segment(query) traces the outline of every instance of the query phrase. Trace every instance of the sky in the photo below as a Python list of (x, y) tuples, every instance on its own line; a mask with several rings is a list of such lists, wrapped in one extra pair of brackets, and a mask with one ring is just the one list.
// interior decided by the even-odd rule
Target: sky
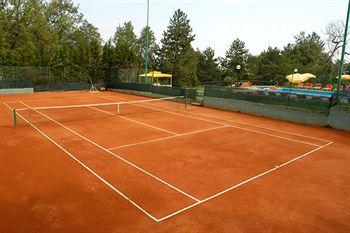
[[(224, 56), (226, 51), (234, 39), (238, 38), (244, 41), (251, 54), (256, 55), (270, 47), (277, 47), (281, 49), (289, 43), (294, 42), (294, 36), (303, 30), (307, 33), (316, 32), (323, 37), (327, 24), (333, 21), (346, 20), (348, 0), (150, 0), (150, 26), (155, 33), (156, 38), (159, 43), (175, 10), (180, 9), (186, 13), (196, 36), (192, 47), (202, 50), (210, 46), (216, 51), (216, 56)], [(117, 26), (132, 20), (137, 36), (146, 24), (147, 14), (147, 0), (72, 0), (77, 4), (87, 20), (98, 28), (102, 38), (106, 41), (114, 35)]]

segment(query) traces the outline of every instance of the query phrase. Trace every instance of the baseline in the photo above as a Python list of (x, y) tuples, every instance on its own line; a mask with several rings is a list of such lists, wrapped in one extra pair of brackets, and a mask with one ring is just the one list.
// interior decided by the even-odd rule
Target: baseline
[(228, 192), (238, 188), (244, 185), (253, 181), (269, 174), (277, 170), (287, 166), (291, 164), (296, 161), (308, 156), (313, 153), (333, 144), (333, 142), (330, 142), (325, 145), (321, 146), (317, 148), (302, 155), (288, 161), (282, 164), (278, 165), (273, 168), (268, 170), (253, 177), (233, 186), (222, 191), (216, 194), (202, 200), (189, 206), (172, 213), (159, 219), (159, 223), (160, 222), (175, 216), (188, 210), (194, 207), (209, 201), (222, 195)]
[(171, 188), (186, 196), (195, 201), (199, 201), (199, 200), (187, 193), (174, 186), (160, 178), (156, 176), (136, 165), (127, 160), (112, 152), (98, 144), (89, 139), (73, 130), (59, 122), (50, 117), (43, 113), (37, 110), (22, 102), (22, 104), (26, 106), (36, 112), (64, 128), (74, 134), (90, 143), (115, 157), (119, 159), (138, 170), (148, 175), (162, 183)]
[[(50, 137), (42, 131), (32, 123), (20, 114), (18, 114), (18, 116), (31, 126), (48, 140), (58, 147), (60, 149), (70, 157), (78, 163), (97, 178), (110, 188), (115, 192), (117, 193), (134, 206), (150, 218), (155, 221), (159, 222), (159, 219), (156, 218), (141, 207), (129, 198), (123, 193), (116, 188), (86, 165), (64, 148), (57, 142)], [(5, 104), (9, 109), (13, 110), (11, 107), (6, 104)]]

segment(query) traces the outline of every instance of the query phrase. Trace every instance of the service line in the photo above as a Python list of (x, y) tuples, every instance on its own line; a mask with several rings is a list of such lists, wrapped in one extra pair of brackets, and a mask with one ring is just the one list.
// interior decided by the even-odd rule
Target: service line
[[(276, 135), (255, 130), (237, 126), (232, 126), (234, 125), (227, 124), (220, 122), (210, 120), (197, 117), (195, 117), (180, 113), (171, 111), (162, 111), (164, 112), (175, 115), (177, 115), (189, 118), (198, 120), (215, 124), (224, 126), (238, 129), (246, 131), (264, 135), (273, 137), (285, 140), (291, 141), (308, 145), (316, 147), (321, 146), (321, 145), (316, 144), (300, 140), (290, 138)], [(135, 104), (135, 105), (155, 110), (161, 110), (150, 107), (146, 106), (143, 106)], [(166, 107), (161, 107), (150, 104), (150, 105), (160, 108), (170, 109)], [(188, 113), (193, 114), (193, 113), (187, 111), (181, 110), (179, 110), (179, 111)], [(111, 98), (108, 99), (112, 100)], [(213, 118), (215, 117), (210, 117)]]
[(166, 137), (159, 138), (146, 141), (139, 142), (125, 145), (115, 147), (107, 149), (110, 150), (115, 150), (123, 148), (135, 146), (139, 145), (144, 144), (155, 142), (169, 139), (176, 138), (189, 135), (196, 134), (204, 132), (213, 131), (219, 129), (225, 128), (228, 126), (221, 126), (217, 127), (211, 128), (195, 131), (194, 131), (186, 133), (174, 135)]
[(107, 149), (89, 139), (66, 126), (52, 118), (41, 112), (22, 102), (22, 104), (26, 106), (36, 112), (64, 128), (74, 134), (106, 152), (119, 159), (143, 173), (144, 173), (164, 184), (169, 187), (181, 193), (191, 199), (195, 201), (199, 201), (199, 200), (187, 193), (174, 186), (149, 172), (136, 165)]
[[(223, 121), (235, 123), (250, 126), (252, 127), (264, 129), (277, 132), (301, 137), (306, 138), (312, 139), (325, 142), (327, 143), (331, 142), (330, 140), (322, 139), (317, 137), (304, 135), (287, 131), (281, 130), (276, 129), (268, 127), (257, 125), (255, 125), (239, 121), (228, 119), (227, 119), (220, 117), (202, 113), (185, 111), (186, 110), (179, 110), (179, 111), (191, 114), (196, 115), (207, 117), (220, 120)], [(110, 95), (108, 99), (111, 100), (111, 98), (118, 98), (123, 100), (127, 99), (126, 98), (111, 96)], [(166, 107), (162, 107), (168, 109), (173, 110), (173, 109)], [(105, 97), (106, 100), (108, 96), (107, 96), (103, 96)], [(320, 145), (318, 146), (323, 146), (321, 145)]]
[(228, 192), (238, 188), (244, 185), (262, 177), (277, 170), (287, 166), (298, 160), (302, 159), (303, 158), (332, 144), (334, 142), (330, 142), (325, 145), (319, 147), (306, 153), (288, 161), (282, 164), (276, 166), (268, 170), (253, 177), (233, 186), (222, 191), (216, 194), (202, 200), (198, 201), (198, 202), (177, 211), (161, 218), (157, 220), (159, 222), (163, 221), (179, 214), (196, 206), (204, 203), (220, 196)]
[[(18, 113), (16, 114), (31, 126), (48, 140), (51, 142), (60, 149), (66, 154), (78, 163), (97, 178), (110, 188), (121, 196), (138, 209), (153, 220), (159, 222), (159, 219), (158, 219), (149, 213), (129, 198), (122, 192), (116, 188), (98, 174), (78, 159), (57, 142), (50, 137), (32, 123), (20, 114)], [(9, 109), (14, 110), (6, 104), (5, 104)]]

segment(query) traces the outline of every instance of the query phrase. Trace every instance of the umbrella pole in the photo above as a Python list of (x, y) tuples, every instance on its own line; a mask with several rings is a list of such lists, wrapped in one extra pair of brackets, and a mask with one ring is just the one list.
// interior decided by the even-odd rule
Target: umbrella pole
[(292, 78), (289, 86), (290, 86), (288, 95), (287, 106), (289, 106), (290, 100), (291, 87), (293, 83), (293, 78), (294, 74), (292, 74)]

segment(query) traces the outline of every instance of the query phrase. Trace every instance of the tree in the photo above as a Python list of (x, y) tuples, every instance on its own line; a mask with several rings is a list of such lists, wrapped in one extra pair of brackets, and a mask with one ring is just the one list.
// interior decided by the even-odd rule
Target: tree
[(44, 17), (43, 13), (44, 9), (40, 1), (34, 0), (32, 1), (5, 1), (1, 3), (0, 26), (0, 31), (2, 31), (0, 38), (1, 38), (1, 63), (8, 65), (30, 65), (30, 63), (38, 63), (39, 56), (36, 52), (37, 41), (40, 41), (41, 37), (44, 33), (45, 28), (41, 28)]
[(282, 59), (281, 52), (278, 48), (274, 48), (270, 47), (265, 51), (264, 51), (258, 56), (258, 60), (256, 62), (257, 67), (255, 79), (258, 81), (263, 82), (268, 82), (273, 81), (278, 83), (282, 83), (284, 80), (285, 74), (283, 74), (283, 72), (281, 68)]
[[(193, 69), (185, 72), (179, 70), (180, 68), (180, 63), (190, 57), (194, 57), (193, 49), (191, 44), (195, 37), (192, 33), (192, 29), (190, 25), (190, 21), (187, 19), (187, 15), (182, 11), (178, 9), (170, 20), (169, 26), (168, 26), (166, 31), (163, 33), (163, 37), (161, 40), (161, 44), (162, 46), (159, 55), (161, 63), (162, 69), (167, 72), (171, 72), (174, 76), (174, 85), (179, 85), (183, 83), (196, 83), (197, 78), (195, 74), (196, 74), (197, 67), (188, 67), (188, 69)], [(193, 74), (192, 81), (186, 80), (190, 77), (180, 76), (186, 74)]]
[[(35, 66), (33, 67), (49, 66), (51, 71), (59, 81), (65, 81), (86, 80), (90, 77), (97, 79), (100, 75), (101, 47), (101, 38), (96, 27), (95, 27), (84, 19), (77, 6), (70, 0), (54, 0), (50, 1), (36, 0), (27, 0), (13, 1), (7, 0), (0, 2), (0, 64), (10, 66)], [(50, 76), (51, 80), (47, 77), (39, 81), (51, 82), (56, 80)], [(37, 80), (37, 77), (31, 77), (31, 80)]]
[(134, 32), (133, 24), (129, 21), (124, 23), (123, 26), (118, 26), (115, 34), (113, 40), (115, 48), (115, 57), (117, 64), (118, 68), (134, 68), (138, 66), (139, 62), (139, 54), (138, 52), (139, 50), (137, 42), (137, 38)]
[(71, 55), (71, 53), (77, 41), (73, 37), (75, 32), (83, 22), (83, 17), (81, 13), (79, 13), (78, 7), (75, 6), (71, 0), (53, 0), (47, 5), (45, 14), (48, 22), (52, 42), (49, 49), (51, 53), (51, 60), (49, 65), (53, 67), (57, 76), (61, 77), (64, 79), (71, 79), (71, 75), (66, 72), (72, 69), (71, 65), (73, 61)]
[(281, 65), (282, 69), (285, 74), (289, 74), (296, 68), (302, 73), (311, 73), (315, 74), (320, 82), (325, 83), (331, 81), (330, 79), (332, 70), (329, 69), (328, 65), (329, 55), (325, 52), (324, 43), (318, 34), (314, 32), (308, 35), (304, 32), (300, 32), (295, 38), (295, 43), (287, 45), (282, 52), (283, 61)]
[(154, 33), (150, 28), (144, 27), (141, 32), (140, 36), (138, 40), (139, 56), (140, 56), (139, 60), (140, 62), (139, 67), (143, 69), (144, 69), (145, 65), (146, 55), (147, 33), (148, 31), (149, 45), (149, 52), (148, 56), (149, 62), (149, 70), (154, 69), (155, 65), (155, 59), (156, 51), (158, 47), (156, 43), (156, 39), (154, 35)]
[(209, 84), (217, 84), (215, 85), (221, 84), (222, 80), (221, 79), (221, 73), (219, 67), (218, 60), (215, 56), (215, 51), (210, 47), (209, 47), (202, 52), (197, 50), (198, 56), (198, 63), (197, 72), (198, 80), (202, 85)]
[(325, 33), (326, 37), (326, 44), (328, 48), (328, 52), (330, 60), (329, 61), (330, 66), (332, 63), (336, 58), (339, 54), (339, 52), (342, 47), (344, 43), (344, 36), (345, 26), (344, 22), (340, 21), (335, 21), (331, 22), (327, 25)]
[(196, 69), (198, 65), (198, 60), (197, 53), (191, 48), (185, 53), (180, 55), (178, 62), (178, 67), (175, 74), (175, 77), (182, 77), (176, 80), (176, 85), (179, 86), (190, 87), (194, 87), (198, 85), (197, 71)]
[(102, 58), (102, 65), (103, 75), (103, 79), (107, 82), (111, 81), (114, 76), (113, 75), (113, 71), (116, 67), (116, 63), (114, 57), (114, 47), (113, 47), (111, 39), (107, 41), (103, 47)]
[[(225, 70), (225, 75), (228, 77), (236, 77), (236, 80), (248, 79), (249, 77), (249, 73), (247, 65), (247, 62), (250, 55), (249, 56), (249, 51), (246, 47), (244, 42), (237, 38), (233, 41), (228, 50), (222, 64)], [(240, 67), (239, 71), (237, 68), (238, 64)]]

